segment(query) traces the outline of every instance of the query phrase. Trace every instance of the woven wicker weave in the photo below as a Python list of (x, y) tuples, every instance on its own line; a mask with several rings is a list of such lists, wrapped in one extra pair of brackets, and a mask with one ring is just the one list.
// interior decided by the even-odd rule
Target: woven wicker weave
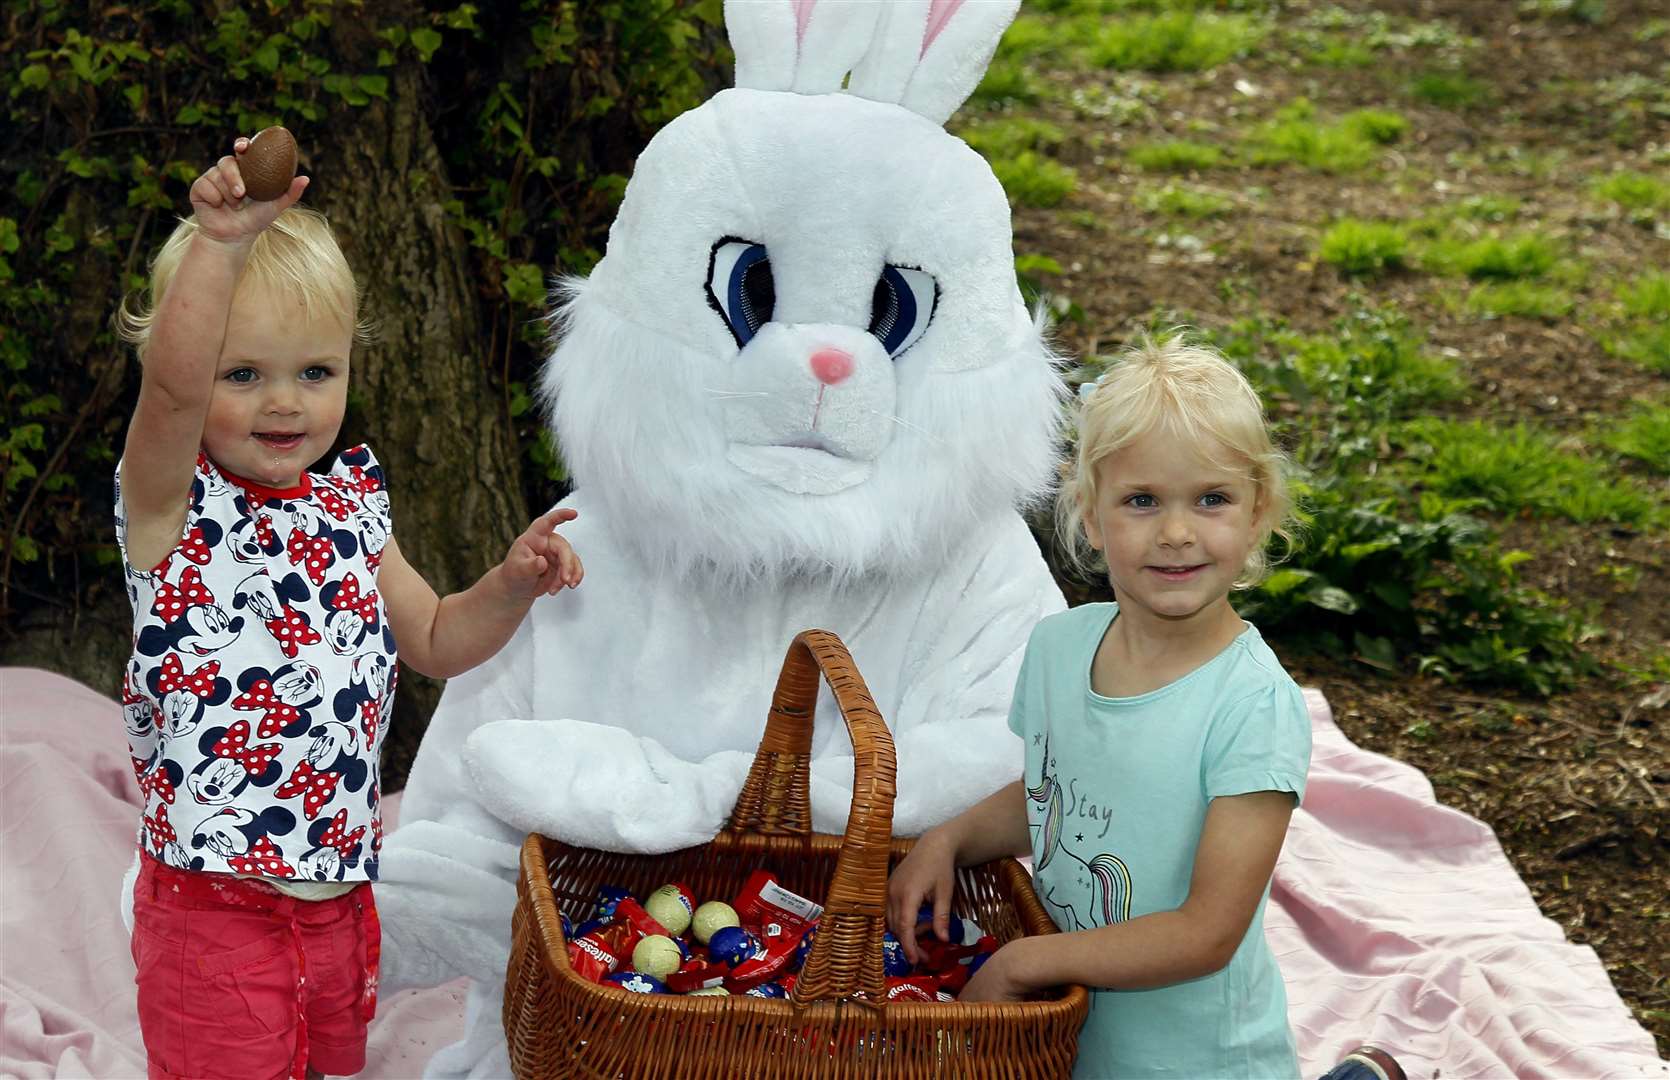
[[(832, 633), (810, 629), (790, 645), (755, 761), (726, 828), (707, 845), (654, 857), (580, 849), (534, 834), (523, 845), (503, 1014), (512, 1068), (518, 1077), (819, 1078), (1009, 1077), (1024, 1080), (1069, 1076), (1089, 997), (1083, 986), (1064, 987), (1041, 1000), (1018, 1003), (890, 1003), (885, 1000), (882, 948), (888, 870), (910, 850), (911, 841), (891, 839), (895, 760), (892, 739), (845, 647)], [(826, 897), (819, 933), (789, 1001), (735, 996), (644, 995), (589, 982), (570, 969), (558, 909), (577, 921), (590, 915), (599, 885), (619, 884), (639, 897), (672, 880), (688, 884), (698, 898), (730, 898), (755, 868), (771, 868), (785, 888), (809, 897)], [(844, 837), (811, 833), (808, 789), (812, 722), (820, 671), (835, 694), (856, 754), (853, 800)], [(959, 871), (955, 909), (1001, 941), (1056, 931), (1017, 861), (1006, 859)]]

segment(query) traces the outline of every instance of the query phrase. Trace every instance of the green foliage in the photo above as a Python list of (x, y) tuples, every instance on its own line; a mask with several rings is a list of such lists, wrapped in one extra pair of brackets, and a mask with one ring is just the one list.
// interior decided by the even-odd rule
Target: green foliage
[[(493, 337), (481, 358), (506, 384), (507, 411), (543, 353), (544, 280), (552, 270), (584, 270), (595, 260), (634, 155), (658, 125), (702, 99), (719, 84), (719, 0), (614, 0), (598, 5), (542, 0), (507, 6), (442, 2), (400, 23), (383, 7), (350, 0), (299, 0), (249, 5), (195, 5), (166, 0), (102, 6), (81, 0), (44, 0), (7, 9), (5, 123), (0, 125), (0, 384), (0, 615), (10, 614), (19, 596), (68, 598), (89, 582), (111, 583), (110, 476), (137, 385), (130, 359), (107, 326), (118, 297), (145, 284), (145, 262), (188, 206), (187, 186), (239, 134), (282, 122), (315, 152), (359, 109), (393, 107), (400, 74), (414, 68), (434, 99), (419, 103), (451, 175), (450, 218), (472, 242), (470, 274), (483, 284), (481, 303)], [(533, 414), (524, 408), (525, 475), (531, 500), (545, 506), (562, 469), (553, 447), (540, 459)], [(317, 186), (352, 181), (334, 172)]]
[(1225, 153), (1218, 147), (1208, 144), (1185, 141), (1171, 141), (1159, 143), (1131, 146), (1125, 158), (1133, 167), (1147, 171), (1184, 173), (1213, 168), (1222, 162)]
[(1591, 187), (1592, 192), (1600, 198), (1617, 204), (1626, 210), (1649, 218), (1658, 213), (1670, 210), (1670, 183), (1658, 177), (1634, 171), (1620, 171), (1595, 180)]
[(1468, 311), (1490, 317), (1514, 316), (1539, 319), (1548, 322), (1555, 322), (1569, 315), (1576, 303), (1570, 292), (1562, 287), (1527, 281), (1510, 281), (1499, 284), (1486, 284), (1475, 287), (1466, 298), (1466, 307)]
[(990, 167), (1003, 186), (1012, 204), (1017, 206), (1048, 207), (1057, 205), (1076, 188), (1076, 174), (1074, 170), (1028, 149), (1013, 157), (993, 160)]
[(1030, 118), (1006, 118), (976, 123), (962, 130), (959, 135), (974, 149), (989, 159), (1012, 158), (1026, 151), (1044, 151), (1061, 144), (1065, 137), (1064, 132), (1057, 126), (1048, 122)]
[(1670, 321), (1670, 273), (1654, 271), (1643, 275), (1625, 289), (1621, 295), (1623, 309), (1626, 315), (1640, 319)]
[(1638, 402), (1624, 421), (1616, 426), (1602, 429), (1597, 435), (1597, 441), (1623, 456), (1638, 461), (1649, 470), (1661, 476), (1670, 476), (1670, 398), (1654, 403)]
[(995, 58), (971, 96), (973, 101), (989, 105), (1011, 103), (1026, 104), (1038, 101), (1042, 92), (1038, 81), (1024, 60), (1000, 57)]
[(1537, 233), (1505, 236), (1487, 236), (1474, 239), (1444, 237), (1434, 241), (1427, 249), (1422, 260), (1426, 268), (1441, 273), (1463, 275), (1474, 280), (1509, 280), (1542, 276), (1555, 265), (1559, 250), (1553, 241)]
[(1337, 266), (1345, 273), (1355, 275), (1375, 274), (1387, 269), (1404, 267), (1408, 238), (1407, 229), (1393, 223), (1344, 219), (1329, 228), (1322, 238), (1318, 254), (1321, 259)]
[(1332, 123), (1323, 123), (1316, 118), (1314, 106), (1307, 100), (1301, 98), (1280, 110), (1273, 119), (1255, 128), (1247, 138), (1248, 159), (1256, 166), (1292, 162), (1314, 170), (1330, 173), (1343, 173), (1361, 170), (1378, 159), (1381, 146), (1398, 140), (1408, 129), (1407, 121), (1398, 114), (1380, 110), (1361, 110), (1347, 114)]
[(1410, 82), (1410, 94), (1417, 100), (1427, 104), (1450, 109), (1465, 109), (1481, 103), (1489, 97), (1489, 87), (1487, 83), (1459, 72), (1433, 71), (1418, 75)]
[(1146, 210), (1172, 216), (1199, 219), (1222, 216), (1230, 212), (1234, 206), (1233, 200), (1216, 192), (1169, 182), (1161, 187), (1143, 187), (1135, 196), (1137, 204)]
[(1525, 513), (1564, 518), (1581, 523), (1608, 522), (1647, 527), (1665, 521), (1665, 506), (1637, 482), (1608, 468), (1603, 463), (1562, 448), (1553, 436), (1521, 423), (1504, 428), (1478, 421), (1461, 422), (1418, 418), (1393, 431), (1393, 440), (1402, 446), (1421, 481), (1431, 489), (1449, 497), (1477, 499), (1501, 514)]
[(1594, 26), (1604, 21), (1607, 14), (1607, 0), (1520, 0), (1519, 11), (1523, 14), (1545, 18), (1561, 18)]
[(1205, 71), (1247, 51), (1265, 35), (1265, 25), (1248, 16), (1204, 14), (1189, 8), (1150, 15), (1135, 15), (1107, 20), (1089, 49), (1090, 62), (1107, 68), (1156, 72)]
[(1595, 666), (1578, 648), (1582, 627), (1543, 598), (1518, 585), (1513, 572), (1519, 553), (1496, 554), (1483, 524), (1464, 513), (1465, 505), (1428, 495), (1413, 500), (1402, 494), (1365, 497), (1364, 486), (1348, 474), (1314, 478), (1298, 488), (1303, 535), (1300, 547), (1257, 588), (1236, 603), (1239, 611), (1270, 634), (1393, 673), (1412, 661), (1430, 672), (1459, 681), (1514, 686), (1545, 694), (1569, 685)]

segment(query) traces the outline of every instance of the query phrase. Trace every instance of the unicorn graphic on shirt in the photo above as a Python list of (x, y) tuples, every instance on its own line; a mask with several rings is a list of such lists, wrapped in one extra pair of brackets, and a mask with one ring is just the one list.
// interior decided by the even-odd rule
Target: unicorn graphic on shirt
[[(1043, 824), (1031, 827), (1042, 832), (1034, 838), (1034, 875), (1043, 892), (1041, 897), (1048, 907), (1062, 914), (1054, 920), (1065, 930), (1080, 930), (1129, 920), (1131, 907), (1131, 877), (1126, 864), (1114, 854), (1103, 852), (1085, 860), (1063, 843), (1065, 810), (1062, 785), (1054, 772), (1048, 738), (1046, 734), (1038, 786), (1027, 786), (1027, 797), (1043, 809)], [(1056, 885), (1043, 880), (1041, 876), (1046, 867), (1062, 858), (1078, 864), (1081, 880), (1090, 883), (1091, 899), (1089, 911), (1081, 915), (1075, 898), (1058, 899)]]

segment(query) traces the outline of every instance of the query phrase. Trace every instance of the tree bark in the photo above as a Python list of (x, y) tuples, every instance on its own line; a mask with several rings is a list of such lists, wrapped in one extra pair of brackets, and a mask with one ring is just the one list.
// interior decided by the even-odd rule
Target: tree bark
[[(388, 98), (338, 112), (305, 146), (318, 187), (308, 200), (327, 214), (364, 289), (364, 309), (378, 322), (378, 342), (356, 354), (342, 445), (366, 441), (380, 457), (389, 487), (395, 532), (405, 555), (441, 596), (468, 586), (501, 557), (528, 520), (519, 484), (518, 453), (506, 414), (484, 364), (485, 338), (464, 235), (445, 221), (449, 182), (429, 124), (424, 71), (406, 62), (391, 71)], [(442, 685), (403, 667), (395, 713), (383, 753), (383, 784), (389, 792), (401, 787)], [(376, 42), (359, 24), (339, 19), (332, 35), (344, 61), (366, 71)], [(392, 4), (385, 17), (410, 22), (411, 11), (396, 13)]]

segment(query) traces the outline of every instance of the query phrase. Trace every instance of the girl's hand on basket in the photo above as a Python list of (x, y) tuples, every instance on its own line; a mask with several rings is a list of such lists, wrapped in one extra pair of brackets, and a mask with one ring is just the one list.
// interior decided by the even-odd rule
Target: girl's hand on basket
[(1002, 947), (985, 962), (968, 982), (957, 998), (959, 1003), (978, 1002), (1011, 1002), (1025, 1000), (1032, 992), (1034, 988), (1022, 982), (1016, 974), (1017, 945), (1026, 939), (1021, 939)]
[(924, 903), (931, 902), (933, 910), (933, 931), (942, 942), (949, 941), (949, 917), (954, 887), (955, 852), (943, 829), (934, 829), (925, 834), (891, 875), (888, 890), (888, 924), (912, 964), (921, 962), (922, 954), (917, 944), (918, 917)]

